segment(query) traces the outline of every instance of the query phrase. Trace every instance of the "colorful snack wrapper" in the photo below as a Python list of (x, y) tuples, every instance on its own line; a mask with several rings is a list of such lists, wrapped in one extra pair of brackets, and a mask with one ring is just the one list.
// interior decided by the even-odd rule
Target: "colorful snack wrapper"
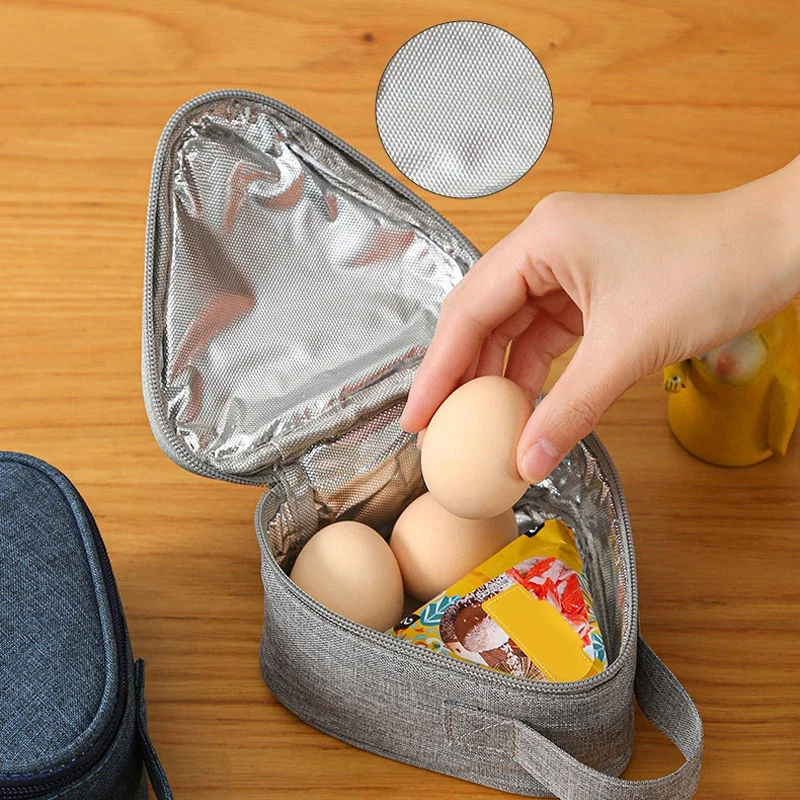
[(600, 673), (608, 664), (600, 628), (592, 611), (592, 604), (572, 531), (561, 521), (549, 520), (533, 535), (522, 535), (413, 614), (406, 617), (387, 633), (396, 638), (515, 676), (550, 681), (575, 681)]

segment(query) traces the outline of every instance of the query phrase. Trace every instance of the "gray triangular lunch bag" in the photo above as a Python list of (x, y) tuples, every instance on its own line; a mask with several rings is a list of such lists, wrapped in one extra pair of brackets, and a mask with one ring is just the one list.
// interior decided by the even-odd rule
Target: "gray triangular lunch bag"
[[(475, 248), (441, 216), (369, 160), (303, 115), (268, 97), (241, 91), (217, 91), (198, 97), (179, 109), (166, 126), (155, 155), (147, 226), (143, 351), (143, 390), (152, 427), (162, 448), (178, 465), (204, 476), (265, 487), (254, 518), (262, 554), (265, 612), (260, 658), (263, 677), (277, 699), (302, 720), (333, 736), (374, 753), (509, 792), (574, 800), (680, 800), (694, 795), (700, 770), (703, 733), (699, 712), (679, 682), (640, 637), (633, 544), (623, 493), (613, 464), (596, 435), (586, 437), (543, 484), (532, 486), (515, 508), (521, 531), (548, 518), (562, 518), (575, 532), (608, 653), (608, 669), (576, 683), (551, 683), (520, 679), (438, 654), (355, 624), (324, 608), (290, 581), (287, 574), (300, 549), (320, 527), (340, 519), (357, 519), (387, 534), (401, 509), (424, 488), (414, 438), (403, 433), (398, 421), (415, 370), (432, 335), (442, 299), (479, 257)], [(633, 695), (645, 713), (680, 749), (686, 761), (676, 772), (656, 780), (633, 782), (619, 779), (633, 750)]]

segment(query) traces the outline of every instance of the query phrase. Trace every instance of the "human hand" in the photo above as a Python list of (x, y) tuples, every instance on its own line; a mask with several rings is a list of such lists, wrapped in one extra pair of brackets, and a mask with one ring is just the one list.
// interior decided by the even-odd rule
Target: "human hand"
[(706, 195), (617, 195), (556, 193), (541, 201), (522, 224), (489, 250), (445, 299), (435, 333), (411, 389), (401, 425), (410, 433), (423, 430), (440, 404), (459, 385), (477, 376), (502, 373), (507, 344), (512, 343), (505, 374), (535, 399), (542, 388), (553, 360), (584, 336), (560, 379), (533, 412), (520, 438), (517, 457), (519, 471), (531, 484), (542, 480), (580, 439), (589, 433), (609, 406), (632, 384), (652, 371), (719, 346), (780, 311), (800, 290), (800, 158), (774, 174), (732, 190)]

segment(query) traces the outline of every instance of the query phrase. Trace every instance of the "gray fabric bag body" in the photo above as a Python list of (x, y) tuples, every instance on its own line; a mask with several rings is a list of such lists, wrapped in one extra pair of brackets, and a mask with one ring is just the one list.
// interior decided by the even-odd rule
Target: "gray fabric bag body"
[[(220, 90), (189, 101), (168, 122), (156, 152), (148, 217), (143, 326), (143, 385), (151, 426), (164, 451), (181, 466), (204, 476), (265, 487), (255, 515), (265, 591), (265, 618), (260, 654), (263, 677), (277, 698), (298, 717), (321, 730), (365, 750), (506, 791), (532, 796), (551, 795), (567, 800), (680, 800), (694, 796), (699, 774), (703, 739), (701, 717), (685, 690), (639, 636), (636, 576), (630, 525), (618, 476), (600, 441), (593, 434), (574, 449), (546, 482), (530, 488), (515, 509), (521, 532), (549, 518), (562, 518), (575, 532), (608, 654), (609, 668), (593, 678), (567, 684), (523, 680), (437, 654), (355, 624), (321, 606), (287, 578), (298, 551), (319, 528), (338, 519), (357, 519), (388, 535), (399, 512), (424, 489), (414, 439), (400, 429), (399, 418), (415, 370), (432, 335), (442, 299), (479, 257), (474, 247), (441, 216), (369, 160), (302, 115), (264, 95)], [(633, 748), (633, 694), (646, 714), (681, 749), (686, 761), (675, 773), (655, 781), (631, 782), (619, 779)]]
[(75, 487), (53, 466), (25, 454), (0, 452), (0, 800), (148, 800), (148, 773), (158, 800), (171, 800), (172, 795), (148, 734), (144, 696), (144, 662), (133, 660), (126, 622), (108, 556), (92, 515)]

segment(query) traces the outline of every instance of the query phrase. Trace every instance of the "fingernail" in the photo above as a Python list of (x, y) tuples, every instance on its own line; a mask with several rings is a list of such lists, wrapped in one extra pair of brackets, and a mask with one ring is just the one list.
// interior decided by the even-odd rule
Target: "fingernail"
[(407, 418), (407, 406), (401, 414), (400, 421), (399, 419), (399, 424), (401, 428), (404, 432), (408, 433), (406, 426)]
[(561, 459), (562, 453), (551, 443), (541, 439), (535, 442), (524, 455), (522, 462), (522, 474), (526, 481), (532, 484), (539, 483), (550, 474)]
[(416, 443), (417, 449), (421, 452), (426, 429), (422, 429), (417, 435)]

